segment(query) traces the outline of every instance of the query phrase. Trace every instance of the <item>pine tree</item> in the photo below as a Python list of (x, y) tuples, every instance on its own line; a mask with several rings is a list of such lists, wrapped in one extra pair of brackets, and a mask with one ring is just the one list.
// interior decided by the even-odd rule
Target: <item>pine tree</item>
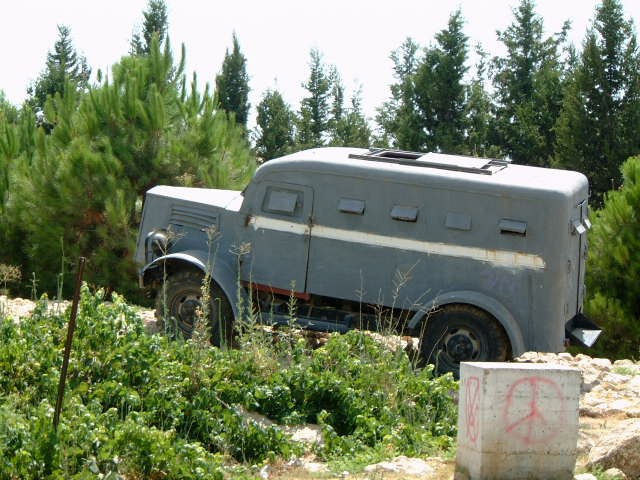
[(294, 145), (294, 131), (295, 115), (278, 90), (268, 90), (264, 95), (257, 107), (257, 125), (255, 136), (256, 152), (263, 161), (267, 161), (284, 155), (291, 152)]
[(10, 123), (16, 123), (18, 116), (18, 109), (9, 102), (6, 98), (4, 91), (0, 89), (0, 125)]
[(20, 154), (18, 132), (16, 127), (19, 117), (18, 110), (6, 100), (4, 92), (0, 89), (0, 212), (4, 211), (4, 205), (9, 186), (9, 174), (13, 159)]
[(325, 144), (329, 124), (331, 81), (323, 62), (321, 53), (313, 48), (310, 53), (310, 73), (308, 81), (303, 86), (309, 95), (302, 99), (297, 129), (297, 142), (301, 148), (319, 147)]
[(503, 157), (502, 151), (497, 145), (496, 122), (491, 98), (485, 86), (486, 82), (486, 62), (487, 54), (478, 44), (475, 50), (479, 60), (476, 66), (476, 73), (467, 86), (466, 120), (468, 131), (465, 141), (466, 147), (464, 153), (473, 156), (497, 158)]
[[(253, 166), (242, 128), (229, 120), (226, 114), (218, 109), (215, 99), (206, 89), (201, 93), (195, 78), (187, 91), (183, 70), (184, 58), (175, 66), (168, 44), (161, 52), (157, 36), (153, 36), (149, 55), (125, 57), (113, 67), (112, 75), (86, 93), (69, 90), (64, 97), (58, 95), (48, 103), (47, 113), (57, 124), (49, 136), (39, 129), (14, 158), (11, 172), (6, 217), (11, 219), (10, 228), (0, 227), (0, 240), (12, 242), (18, 231), (23, 251), (22, 271), (37, 272), (42, 291), (55, 292), (59, 277), (61, 258), (74, 259), (81, 254), (89, 258), (86, 281), (133, 296), (138, 294), (135, 284), (135, 266), (132, 259), (140, 210), (146, 189), (159, 184), (236, 188), (245, 184)], [(64, 277), (66, 294), (71, 284), (70, 279)]]
[(29, 87), (28, 92), (29, 98), (26, 102), (37, 112), (43, 112), (47, 98), (52, 97), (56, 94), (65, 95), (65, 88), (86, 89), (91, 71), (84, 57), (78, 55), (72, 43), (69, 28), (63, 25), (58, 25), (58, 38), (54, 45), (53, 51), (48, 52), (45, 69), (40, 75), (34, 84)]
[(640, 156), (629, 158), (622, 166), (623, 182), (620, 190), (613, 190), (605, 194), (604, 208), (597, 212), (589, 239), (589, 259), (587, 273), (587, 291), (590, 295), (587, 305), (588, 313), (605, 329), (606, 335), (599, 343), (599, 350), (622, 359), (637, 355), (640, 342), (640, 288), (638, 282), (640, 274), (640, 187)]
[(336, 115), (337, 109), (336, 102), (338, 96), (334, 97), (334, 105), (332, 121), (332, 126), (330, 134), (330, 145), (340, 146), (361, 147), (368, 147), (371, 141), (371, 130), (366, 119), (362, 113), (361, 102), (361, 88), (352, 93), (350, 108), (339, 107), (340, 115)]
[(130, 55), (145, 55), (149, 54), (151, 50), (152, 38), (156, 35), (161, 46), (163, 45), (167, 37), (168, 29), (168, 21), (167, 8), (164, 0), (148, 0), (147, 8), (143, 13), (144, 20), (143, 23), (142, 34), (135, 32), (130, 43)]
[(390, 57), (394, 64), (394, 77), (398, 81), (390, 86), (391, 98), (380, 107), (377, 111), (376, 121), (380, 128), (380, 132), (377, 136), (376, 144), (380, 146), (391, 146), (395, 148), (416, 151), (420, 149), (424, 142), (420, 120), (415, 103), (415, 94), (414, 77), (419, 63), (417, 57), (419, 46), (413, 39), (407, 38), (400, 47), (391, 53)]
[(233, 48), (231, 53), (227, 50), (223, 61), (221, 73), (216, 78), (216, 91), (220, 107), (227, 112), (233, 115), (237, 123), (245, 127), (247, 122), (250, 105), (248, 101), (249, 90), (249, 78), (246, 69), (246, 58), (241, 52), (239, 43), (235, 32), (233, 35)]
[[(0, 263), (14, 264), (23, 266), (28, 264), (28, 258), (25, 226), (19, 219), (14, 206), (16, 194), (22, 193), (16, 185), (16, 178), (22, 165), (31, 166), (38, 147), (44, 141), (45, 137), (42, 129), (37, 127), (36, 117), (32, 109), (25, 103), (21, 110), (17, 111), (13, 106), (9, 106), (9, 115), (3, 119), (0, 112), (0, 243), (3, 247), (0, 252)], [(28, 271), (23, 268), (23, 272)]]
[(457, 10), (450, 16), (447, 27), (436, 34), (436, 45), (427, 49), (424, 60), (418, 68), (415, 77), (416, 104), (424, 133), (424, 143), (420, 149), (426, 151), (436, 151), (453, 154), (464, 152), (464, 138), (466, 127), (465, 111), (466, 107), (466, 87), (464, 83), (464, 77), (468, 68), (466, 64), (468, 55), (467, 38), (463, 32), (463, 20), (461, 11)]
[(329, 115), (328, 126), (329, 134), (332, 140), (334, 137), (335, 139), (337, 126), (343, 119), (345, 112), (344, 101), (345, 103), (344, 87), (341, 77), (336, 67), (332, 66), (329, 73), (329, 80), (331, 87), (331, 91), (330, 95), (331, 99), (331, 106)]
[(501, 148), (514, 161), (522, 164), (548, 166), (553, 154), (555, 140), (554, 125), (559, 115), (563, 92), (563, 71), (560, 52), (570, 25), (566, 22), (561, 33), (545, 38), (543, 20), (534, 12), (535, 4), (533, 0), (522, 0), (514, 12), (514, 21), (504, 32), (498, 32), (498, 38), (507, 49), (506, 57), (496, 57), (493, 61), (494, 74), (493, 79), (497, 100), (497, 129)]
[(4, 210), (5, 197), (8, 190), (9, 178), (10, 162), (18, 153), (18, 142), (16, 133), (15, 123), (17, 119), (17, 110), (5, 99), (4, 92), (0, 89), (0, 213)]
[(640, 67), (640, 53), (631, 21), (625, 20), (621, 2), (617, 0), (604, 0), (597, 8), (592, 28), (588, 31), (578, 63), (567, 88), (561, 114), (556, 126), (557, 135), (556, 156), (557, 163), (561, 166), (578, 170), (586, 174), (590, 181), (593, 205), (601, 204), (605, 191), (618, 187), (621, 183), (620, 166), (624, 160), (640, 151), (640, 137), (637, 133), (640, 129), (640, 88), (638, 74)]

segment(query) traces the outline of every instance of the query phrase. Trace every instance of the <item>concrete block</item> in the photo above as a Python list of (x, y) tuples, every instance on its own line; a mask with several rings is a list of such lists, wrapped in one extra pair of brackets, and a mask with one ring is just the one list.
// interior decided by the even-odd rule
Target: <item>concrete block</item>
[(533, 479), (553, 480), (572, 479), (577, 453), (579, 402), (581, 378), (579, 370), (565, 366), (546, 364), (522, 364), (479, 362), (461, 363), (459, 403), (458, 439), (456, 471), (467, 474), (470, 480)]

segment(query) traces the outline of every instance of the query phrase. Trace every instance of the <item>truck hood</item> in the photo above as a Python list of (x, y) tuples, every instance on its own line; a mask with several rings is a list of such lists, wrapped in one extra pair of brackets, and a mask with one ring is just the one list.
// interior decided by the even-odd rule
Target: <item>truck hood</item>
[(192, 202), (223, 208), (231, 207), (233, 209), (241, 204), (242, 200), (242, 195), (240, 191), (215, 189), (192, 188), (186, 187), (161, 186), (156, 186), (147, 192), (147, 196), (153, 196), (174, 199), (178, 199), (183, 201)]

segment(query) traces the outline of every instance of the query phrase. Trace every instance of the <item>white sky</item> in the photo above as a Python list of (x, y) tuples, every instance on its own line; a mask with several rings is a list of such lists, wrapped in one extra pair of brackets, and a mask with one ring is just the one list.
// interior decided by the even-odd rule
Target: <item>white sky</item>
[[(227, 49), (231, 46), (232, 32), (236, 31), (243, 52), (247, 58), (250, 81), (252, 111), (267, 88), (277, 87), (296, 111), (304, 92), (300, 84), (308, 78), (309, 50), (315, 47), (322, 52), (325, 63), (336, 65), (348, 93), (362, 84), (364, 112), (372, 118), (378, 106), (389, 97), (389, 84), (393, 82), (391, 54), (409, 35), (423, 47), (434, 41), (434, 33), (446, 27), (449, 14), (460, 6), (466, 22), (465, 32), (470, 38), (470, 46), (479, 42), (492, 54), (501, 53), (494, 31), (505, 29), (513, 20), (512, 9), (518, 5), (519, 0), (312, 0), (167, 0), (169, 19), (169, 33), (175, 55), (179, 54), (181, 43), (186, 46), (187, 72), (197, 71), (199, 84), (213, 83)], [(142, 11), (146, 8), (147, 0), (0, 0), (0, 88), (11, 103), (18, 104), (24, 100), (28, 86), (44, 68), (47, 52), (52, 49), (57, 36), (57, 24), (69, 25), (75, 48), (86, 57), (94, 73), (99, 69), (110, 73), (110, 66), (127, 53), (134, 28), (142, 23)], [(548, 32), (557, 32), (566, 19), (572, 20), (571, 40), (579, 46), (593, 17), (598, 0), (538, 0), (536, 10), (543, 18)], [(637, 25), (640, 18), (640, 0), (624, 0), (625, 14)]]

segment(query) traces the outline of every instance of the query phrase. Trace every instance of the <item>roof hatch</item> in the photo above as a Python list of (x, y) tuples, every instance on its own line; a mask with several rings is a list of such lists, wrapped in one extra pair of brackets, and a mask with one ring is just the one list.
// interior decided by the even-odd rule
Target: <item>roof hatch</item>
[(436, 153), (425, 153), (383, 149), (372, 149), (363, 154), (350, 154), (348, 158), (374, 161), (412, 166), (424, 167), (463, 172), (480, 174), (491, 175), (505, 168), (510, 163), (506, 160), (490, 159), (474, 157), (442, 154)]

